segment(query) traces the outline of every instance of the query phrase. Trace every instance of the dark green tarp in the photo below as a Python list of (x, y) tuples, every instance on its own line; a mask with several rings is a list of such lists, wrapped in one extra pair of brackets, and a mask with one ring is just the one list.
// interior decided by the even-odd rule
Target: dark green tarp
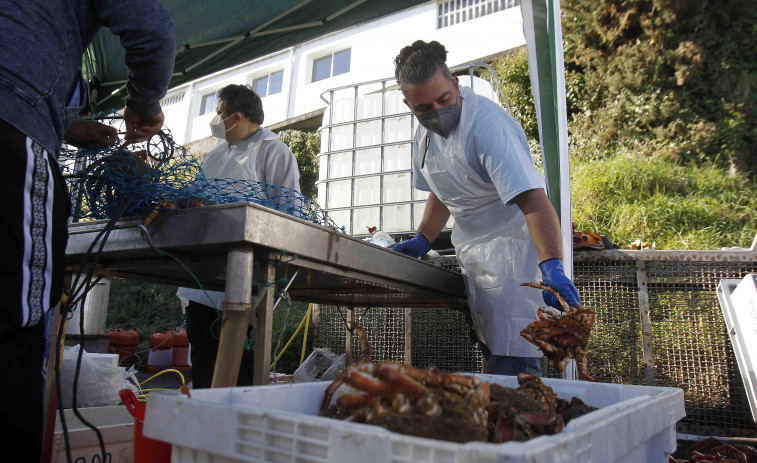
[[(171, 87), (318, 37), (345, 28), (423, 3), (419, 0), (271, 0), (262, 1), (160, 0), (173, 19), (178, 50)], [(124, 53), (117, 37), (105, 28), (98, 33), (88, 51), (84, 72), (85, 78), (95, 77), (102, 84), (96, 101), (103, 101), (98, 110), (123, 107), (125, 90), (104, 101), (105, 97), (123, 85), (127, 72), (124, 62)], [(205, 46), (201, 44), (237, 38), (241, 41), (230, 46), (230, 41)], [(202, 60), (225, 47), (229, 47), (207, 60)]]

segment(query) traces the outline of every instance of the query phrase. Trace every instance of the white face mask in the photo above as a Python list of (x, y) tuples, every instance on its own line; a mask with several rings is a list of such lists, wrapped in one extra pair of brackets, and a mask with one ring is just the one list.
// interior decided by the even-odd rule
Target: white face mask
[(214, 118), (210, 121), (210, 125), (211, 133), (214, 137), (221, 139), (225, 139), (228, 131), (233, 129), (237, 125), (236, 123), (231, 127), (227, 130), (225, 127), (224, 121), (232, 117), (234, 114), (230, 115), (225, 119), (221, 119), (220, 115), (216, 114)]

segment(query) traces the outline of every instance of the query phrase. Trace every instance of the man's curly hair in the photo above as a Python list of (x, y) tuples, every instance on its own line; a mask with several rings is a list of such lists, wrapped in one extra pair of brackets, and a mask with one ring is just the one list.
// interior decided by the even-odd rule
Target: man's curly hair
[(437, 41), (427, 42), (421, 40), (417, 40), (411, 45), (404, 47), (394, 59), (395, 69), (395, 76), (404, 94), (406, 84), (418, 84), (426, 81), (431, 78), (440, 68), (446, 77), (452, 80), (453, 78), (446, 63), (447, 51), (443, 45)]
[(261, 98), (255, 92), (250, 85), (242, 85), (230, 84), (218, 91), (218, 97), (225, 102), (228, 114), (238, 112), (243, 114), (247, 119), (260, 125), (264, 120), (264, 112)]

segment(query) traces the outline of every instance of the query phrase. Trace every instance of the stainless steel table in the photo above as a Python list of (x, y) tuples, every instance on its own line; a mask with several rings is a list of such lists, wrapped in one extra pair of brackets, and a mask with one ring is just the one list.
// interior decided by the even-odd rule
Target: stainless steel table
[[(99, 254), (94, 269), (97, 274), (180, 286), (199, 287), (187, 269), (161, 250), (178, 259), (196, 276), (205, 289), (225, 291), (219, 351), (212, 386), (227, 387), (236, 384), (246, 330), (251, 314), (257, 317), (254, 384), (267, 384), (271, 358), (271, 334), (274, 299), (274, 281), (284, 278), (292, 281), (287, 292), (295, 300), (344, 306), (425, 307), (467, 307), (462, 276), (450, 270), (382, 248), (333, 230), (251, 203), (236, 203), (160, 213), (148, 226), (150, 243), (140, 229), (143, 218), (123, 219), (116, 224)], [(92, 264), (95, 256), (87, 256), (87, 250), (108, 222), (96, 221), (69, 225), (69, 242), (66, 250), (68, 272), (78, 272), (82, 261)]]

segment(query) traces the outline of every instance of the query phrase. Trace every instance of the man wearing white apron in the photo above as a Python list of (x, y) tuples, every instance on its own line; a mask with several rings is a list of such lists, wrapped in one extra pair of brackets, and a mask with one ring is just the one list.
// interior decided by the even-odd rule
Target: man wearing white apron
[[(264, 116), (261, 98), (248, 86), (231, 84), (221, 89), (218, 94), (217, 114), (210, 123), (212, 135), (220, 139), (219, 143), (206, 154), (202, 162), (202, 170), (207, 179), (250, 180), (289, 188), (300, 192), (299, 173), (296, 159), (292, 152), (273, 132), (260, 126), (263, 122)], [(179, 288), (177, 295), (181, 300), (187, 316), (187, 333), (191, 348), (192, 376), (192, 388), (210, 388), (218, 349), (220, 329), (220, 309), (224, 299), (224, 293), (220, 292), (186, 288)], [(237, 385), (252, 385), (253, 354), (246, 349), (243, 354)]]
[(476, 95), (470, 88), (459, 86), (457, 77), (452, 76), (445, 62), (447, 52), (441, 43), (417, 41), (401, 50), (395, 60), (396, 76), (408, 106), (422, 124), (416, 132), (412, 147), (414, 188), (431, 192), (415, 238), (394, 245), (394, 250), (416, 257), (426, 254), (451, 215), (455, 222), (451, 238), (464, 273), (474, 327), (486, 357), (486, 372), (494, 374), (541, 373), (538, 358), (542, 355), (538, 348), (520, 336), (520, 331), (537, 318), (537, 310), (542, 301), (559, 308), (556, 298), (546, 291), (541, 295), (532, 288), (520, 287), (521, 283), (542, 281), (560, 293), (572, 307), (580, 303), (577, 291), (562, 269), (559, 219), (544, 190), (544, 178), (534, 167), (525, 135), (519, 123), (494, 102)]

